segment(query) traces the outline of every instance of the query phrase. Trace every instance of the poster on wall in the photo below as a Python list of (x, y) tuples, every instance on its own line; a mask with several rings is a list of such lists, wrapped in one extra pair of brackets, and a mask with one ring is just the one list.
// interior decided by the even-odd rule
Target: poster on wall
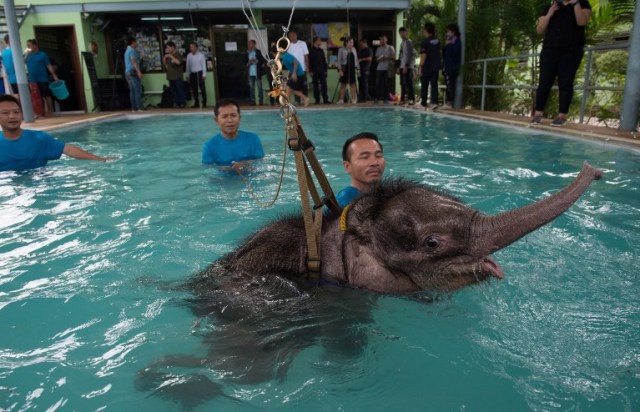
[(349, 26), (346, 22), (342, 23), (338, 22), (328, 23), (328, 39), (329, 47), (333, 48), (338, 47), (342, 47), (343, 43), (340, 38), (349, 36)]

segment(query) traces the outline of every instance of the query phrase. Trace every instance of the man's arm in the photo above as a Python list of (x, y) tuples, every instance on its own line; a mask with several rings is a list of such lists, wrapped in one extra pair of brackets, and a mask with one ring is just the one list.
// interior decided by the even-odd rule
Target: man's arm
[(47, 69), (55, 81), (57, 81), (59, 80), (52, 65), (50, 64), (48, 64), (46, 65)]
[(142, 79), (143, 76), (137, 60), (135, 54), (132, 54), (132, 56), (130, 58), (132, 64), (135, 69), (137, 74), (140, 79)]
[(114, 160), (118, 158), (114, 157), (103, 157), (97, 156), (91, 153), (84, 150), (79, 147), (72, 144), (65, 144), (63, 151), (63, 155), (64, 154), (71, 157), (82, 160), (93, 160), (105, 162), (109, 160)]
[(207, 74), (206, 59), (203, 53), (200, 54), (201, 58), (201, 63), (202, 69), (203, 75), (202, 73), (202, 78), (205, 79)]
[(427, 56), (426, 51), (421, 50), (420, 56), (420, 60), (418, 70), (418, 74), (421, 75), (422, 73), (423, 67), (425, 63), (426, 59)]
[(187, 56), (186, 61), (186, 66), (185, 70), (188, 77), (189, 76), (191, 72), (191, 68), (192, 60), (191, 54), (190, 52)]
[(586, 8), (582, 8), (579, 0), (577, 0), (571, 4), (575, 5), (574, 6), (574, 11), (576, 19), (578, 26), (586, 26), (590, 18), (591, 14), (591, 10)]

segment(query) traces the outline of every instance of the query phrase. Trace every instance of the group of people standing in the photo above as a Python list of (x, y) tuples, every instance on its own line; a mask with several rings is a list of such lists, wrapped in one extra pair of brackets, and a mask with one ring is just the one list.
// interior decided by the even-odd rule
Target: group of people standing
[[(372, 101), (375, 105), (381, 101), (387, 105), (391, 97), (389, 84), (393, 69), (400, 76), (401, 82), (400, 104), (415, 104), (414, 82), (416, 53), (409, 38), (407, 29), (403, 27), (398, 31), (402, 40), (398, 56), (394, 47), (388, 43), (387, 35), (379, 35), (379, 42), (374, 53), (366, 38), (359, 39), (359, 47), (355, 48), (355, 40), (351, 37), (342, 38), (343, 46), (339, 48), (336, 61), (339, 77), (337, 88), (339, 104), (350, 102), (354, 104)], [(455, 92), (455, 83), (460, 69), (462, 49), (459, 28), (454, 23), (447, 27), (447, 39), (443, 48), (436, 36), (434, 24), (426, 23), (423, 29), (425, 37), (420, 49), (420, 65), (417, 72), (422, 82), (421, 101), (423, 106), (430, 108), (437, 106), (438, 98), (437, 84), (439, 72), (443, 71), (447, 86), (446, 105), (451, 107)], [(329, 67), (321, 38), (314, 36), (310, 49), (305, 42), (299, 40), (295, 31), (290, 31), (288, 35), (290, 42), (289, 49), (282, 57), (283, 63), (290, 73), (287, 88), (289, 94), (309, 104), (307, 78), (311, 77), (313, 95), (316, 104), (329, 104), (327, 80)], [(267, 60), (256, 47), (255, 41), (250, 39), (247, 54), (247, 62), (250, 99), (253, 105), (257, 96), (259, 104), (263, 104), (264, 100), (261, 76), (266, 73), (272, 82), (271, 74), (267, 66)], [(374, 68), (374, 89), (371, 94), (369, 85), (372, 68)], [(275, 58), (276, 46), (274, 40), (269, 51), (270, 58)], [(431, 86), (431, 105), (427, 105), (427, 89)]]
[[(41, 100), (32, 102), (43, 109), (40, 115), (44, 116), (49, 115), (54, 112), (53, 105), (52, 94), (50, 88), (51, 81), (57, 81), (59, 80), (54, 67), (48, 55), (40, 49), (36, 39), (29, 39), (27, 42), (27, 47), (22, 56), (28, 75), (28, 82), (34, 84), (38, 92), (36, 96)], [(24, 97), (19, 95), (16, 72), (12, 54), (12, 50), (9, 35), (5, 35), (4, 39), (6, 46), (1, 55), (3, 67), (10, 86), (10, 90), (6, 90), (6, 94), (10, 94), (19, 99)]]
[[(166, 69), (166, 76), (168, 80), (174, 107), (179, 108), (185, 108), (187, 104), (187, 90), (184, 82), (185, 72), (187, 73), (194, 102), (192, 108), (207, 107), (207, 97), (205, 85), (207, 70), (206, 58), (199, 50), (198, 44), (192, 41), (189, 45), (189, 52), (185, 59), (177, 49), (176, 45), (172, 40), (165, 43), (166, 50), (163, 57)], [(145, 111), (142, 101), (142, 80), (143, 76), (141, 57), (137, 49), (137, 40), (131, 36), (127, 41), (127, 48), (124, 55), (125, 65), (125, 78), (129, 87), (129, 94), (132, 111)], [(202, 99), (202, 105), (199, 104)]]

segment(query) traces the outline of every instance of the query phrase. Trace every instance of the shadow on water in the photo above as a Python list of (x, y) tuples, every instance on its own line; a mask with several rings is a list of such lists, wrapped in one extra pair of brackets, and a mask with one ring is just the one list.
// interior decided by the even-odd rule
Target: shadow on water
[[(274, 381), (282, 382), (297, 354), (313, 346), (320, 346), (324, 352), (322, 357), (338, 364), (349, 365), (364, 353), (367, 346), (368, 328), (373, 322), (372, 313), (376, 306), (379, 295), (364, 291), (306, 280), (296, 282), (277, 275), (259, 277), (238, 273), (232, 273), (216, 262), (177, 287), (191, 295), (182, 302), (196, 317), (191, 333), (200, 337), (206, 352), (200, 356), (189, 354), (174, 354), (162, 356), (137, 373), (136, 389), (180, 404), (184, 409), (192, 409), (221, 396), (239, 401), (224, 391), (225, 387), (235, 385), (251, 385)], [(431, 303), (431, 296), (421, 295), (408, 298)]]

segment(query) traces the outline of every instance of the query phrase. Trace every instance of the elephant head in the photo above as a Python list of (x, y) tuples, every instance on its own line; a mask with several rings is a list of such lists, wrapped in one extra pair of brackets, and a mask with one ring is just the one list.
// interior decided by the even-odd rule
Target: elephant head
[(591, 182), (600, 178), (604, 174), (585, 162), (579, 175), (566, 187), (553, 195), (532, 204), (492, 216), (485, 215), (465, 205), (457, 199), (417, 183), (400, 180), (384, 182), (354, 203), (346, 214), (347, 228), (342, 237), (342, 251), (343, 271), (339, 277), (355, 286), (386, 293), (406, 293), (421, 290), (450, 291), (494, 277), (503, 278), (503, 271), (490, 255), (551, 221), (567, 210), (584, 192)]

